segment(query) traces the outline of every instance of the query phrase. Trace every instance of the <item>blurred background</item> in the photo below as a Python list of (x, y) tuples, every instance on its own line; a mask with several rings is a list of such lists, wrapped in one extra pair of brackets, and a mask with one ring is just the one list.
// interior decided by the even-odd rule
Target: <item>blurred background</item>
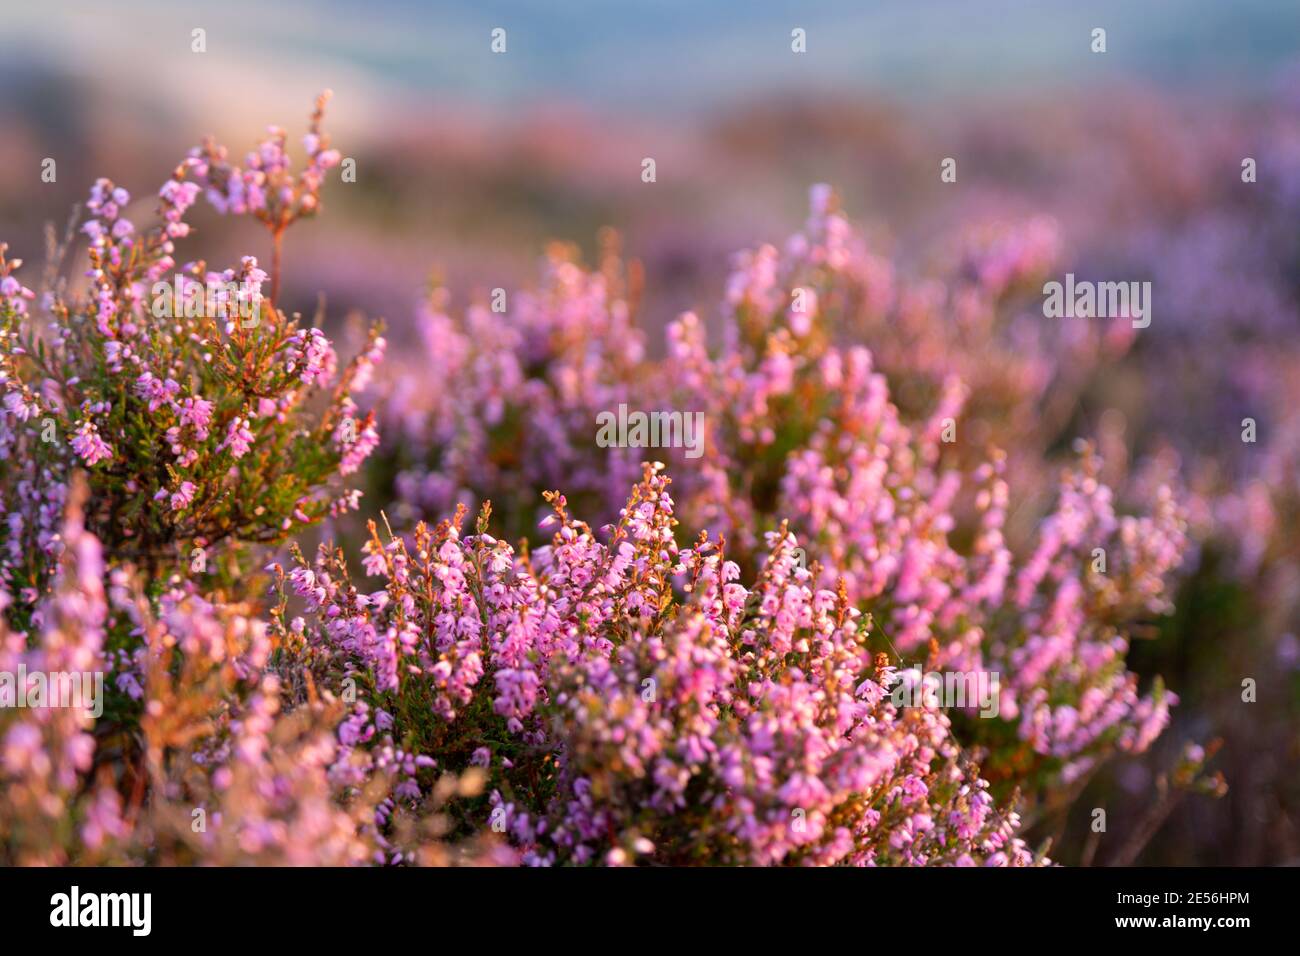
[[(130, 218), (149, 222), (155, 191), (188, 148), (213, 133), (239, 157), (269, 123), (285, 126), (296, 144), (318, 91), (335, 90), (327, 124), (342, 155), (356, 160), (357, 181), (326, 186), (326, 214), (288, 233), (282, 305), (310, 313), (323, 296), (333, 323), (356, 311), (386, 320), (394, 344), (413, 336), (412, 315), (432, 274), (462, 302), (493, 287), (527, 284), (548, 240), (571, 242), (591, 260), (601, 227), (612, 226), (645, 272), (641, 318), (656, 349), (663, 324), (687, 307), (708, 311), (720, 298), (732, 251), (763, 241), (780, 242), (804, 221), (809, 184), (833, 183), (848, 214), (903, 274), (925, 275), (962, 234), (1043, 216), (1059, 230), (1066, 270), (1154, 282), (1153, 327), (1082, 396), (1062, 435), (1109, 432), (1132, 460), (1157, 451), (1178, 455), (1182, 475), (1204, 495), (1208, 532), (1175, 614), (1135, 647), (1130, 660), (1141, 675), (1161, 674), (1182, 699), (1171, 728), (1148, 757), (1119, 763), (1095, 780), (1057, 836), (1060, 862), (1118, 863), (1148, 826), (1153, 781), (1185, 740), (1225, 739), (1216, 763), (1232, 789), (1222, 801), (1189, 798), (1171, 806), (1135, 859), (1146, 864), (1276, 864), (1300, 862), (1300, 555), (1295, 541), (1300, 423), (1300, 4), (1274, 0), (1065, 3), (1004, 0), (701, 3), (684, 0), (514, 0), (464, 5), (395, 0), (349, 3), (12, 3), (0, 2), (0, 231), (12, 254), (40, 262), (47, 222), (62, 226), (97, 176), (107, 176), (137, 197)], [(179, 254), (224, 267), (243, 253), (270, 254), (264, 231), (199, 208), (190, 219), (200, 231)], [(1111, 833), (1090, 842), (1086, 807), (1108, 806)], [(1260, 422), (1257, 446), (1238, 440), (1244, 415)], [(1258, 680), (1259, 702), (1242, 705), (1242, 675)], [(942, 158), (958, 159), (958, 183), (940, 183)], [(641, 182), (642, 158), (656, 159), (657, 183)], [(1106, 53), (1091, 53), (1091, 30), (1106, 29)], [(491, 30), (506, 30), (506, 54), (490, 51)], [(1259, 182), (1242, 183), (1241, 162), (1255, 159)], [(807, 53), (791, 52), (792, 29), (806, 30)], [(41, 181), (43, 159), (57, 160), (56, 182)], [(206, 52), (193, 52), (193, 30), (203, 29)]]

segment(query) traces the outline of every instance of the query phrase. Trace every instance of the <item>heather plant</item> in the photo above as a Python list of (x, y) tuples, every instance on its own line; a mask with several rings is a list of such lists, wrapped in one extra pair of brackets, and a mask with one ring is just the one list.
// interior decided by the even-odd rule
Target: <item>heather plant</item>
[(159, 225), (140, 231), (125, 215), (130, 195), (105, 178), (92, 188), (82, 232), (89, 239), (84, 289), (59, 279), (39, 299), (13, 274), (21, 262), (0, 257), (0, 382), (5, 390), (0, 425), (0, 492), (8, 518), (0, 535), (0, 584), (12, 620), (19, 624), (47, 587), (60, 545), (58, 530), (71, 472), (83, 468), (91, 485), (85, 521), (114, 563), (131, 561), (156, 579), (178, 569), (230, 581), (237, 572), (223, 563), (240, 543), (273, 543), (328, 516), (356, 508), (360, 492), (342, 486), (378, 441), (372, 417), (359, 414), (352, 394), (364, 388), (385, 344), (374, 329), (364, 351), (343, 367), (323, 331), (277, 309), (261, 290), (268, 277), (251, 255), (226, 270), (212, 270), (201, 260), (177, 264), (176, 243), (191, 233), (184, 217), (202, 190), (221, 210), (258, 216), (272, 232), (277, 269), (281, 237), (288, 224), (317, 210), (324, 171), (337, 161), (320, 128), (323, 96), (305, 139), (307, 166), (292, 177), (282, 131), (274, 128), (243, 169), (228, 165), (225, 150), (210, 142), (190, 152), (159, 192)]
[[(785, 519), (820, 564), (823, 587), (843, 580), (850, 598), (870, 609), (898, 654), (912, 654), (937, 640), (942, 666), (962, 671), (988, 670), (1004, 675), (999, 720), (971, 722), (970, 737), (994, 748), (986, 765), (995, 780), (1013, 778), (1032, 794), (1070, 786), (1113, 751), (1142, 752), (1167, 721), (1167, 707), (1176, 699), (1157, 684), (1144, 696), (1123, 664), (1128, 638), (1147, 617), (1168, 612), (1171, 582), (1188, 549), (1184, 518), (1168, 485), (1156, 486), (1149, 515), (1118, 515), (1111, 491), (1099, 480), (1100, 462), (1087, 445), (1061, 479), (1055, 508), (1044, 516), (1025, 553), (1016, 556), (1004, 535), (1010, 497), (1004, 454), (990, 449), (988, 461), (967, 473), (946, 449), (961, 442), (966, 385), (951, 377), (930, 416), (913, 426), (904, 421), (870, 352), (860, 346), (841, 350), (801, 315), (773, 310), (784, 294), (771, 288), (776, 272), (748, 257), (732, 287), (735, 324), (726, 331), (734, 346), (713, 358), (698, 320), (689, 314), (669, 329), (681, 407), (702, 408), (714, 431), (708, 451), (691, 476), (708, 491), (687, 496), (683, 513), (722, 532), (744, 551), (763, 528)], [(813, 244), (805, 254), (814, 262), (835, 257)]]
[(472, 303), (459, 317), (450, 314), (450, 291), (436, 286), (415, 317), (420, 347), (418, 368), (385, 383), (383, 450), (376, 464), (384, 483), (397, 493), (394, 516), (403, 520), (448, 514), (460, 503), (473, 511), (484, 497), (491, 497), (503, 534), (512, 540), (531, 532), (540, 516), (541, 490), (562, 487), (575, 505), (590, 505), (610, 514), (639, 475), (641, 456), (634, 450), (612, 449), (597, 459), (590, 450), (595, 411), (632, 401), (637, 382), (648, 373), (642, 332), (635, 326), (624, 266), (607, 241), (599, 271), (581, 268), (572, 250), (556, 243), (546, 251), (539, 288), (514, 293), (505, 316), (485, 302)]
[[(795, 537), (776, 533), (753, 589), (739, 583), (740, 569), (706, 533), (689, 549), (676, 545), (674, 507), (661, 466), (648, 466), (603, 542), (570, 514), (565, 496), (549, 493), (551, 543), (519, 553), (489, 533), (491, 507), (484, 506), (473, 534), (463, 534), (464, 508), (449, 520), (384, 540), (372, 525), (362, 570), (383, 580), (377, 591), (355, 582), (343, 554), (326, 545), (313, 563), (300, 556), (290, 571), (275, 568), (282, 595), (276, 622), (286, 647), (296, 639), (302, 661), (322, 686), (353, 686), (358, 697), (347, 739), (385, 750), (398, 747), (420, 755), (396, 796), (411, 801), (428, 788), (427, 775), (482, 767), (491, 789), (489, 800), (464, 806), (462, 824), (467, 832), (487, 826), (506, 833), (528, 863), (731, 863), (1024, 865), (1038, 861), (1017, 836), (1015, 808), (996, 804), (976, 765), (954, 740), (947, 715), (937, 707), (896, 707), (889, 692), (895, 668), (870, 648), (872, 623), (840, 592), (817, 588), (812, 573), (797, 562)], [(289, 600), (304, 600), (306, 615), (289, 619)]]
[[(1018, 494), (1040, 491), (1029, 480), (1039, 475), (1051, 482), (1051, 469), (1044, 466), (1054, 450), (1067, 443), (1080, 397), (1134, 344), (1135, 330), (1127, 319), (1067, 317), (1043, 320), (1043, 281), (1065, 273), (1065, 242), (1059, 225), (1052, 217), (982, 221), (952, 230), (952, 238), (942, 242), (928, 270), (917, 277), (901, 277), (888, 260), (874, 254), (840, 211), (838, 197), (822, 186), (813, 190), (811, 213), (803, 231), (787, 244), (784, 256), (769, 247), (751, 254), (774, 257), (778, 271), (772, 293), (798, 288), (815, 294), (815, 307), (803, 313), (828, 329), (840, 345), (867, 344), (875, 365), (889, 380), (892, 399), (908, 417), (926, 417), (957, 379), (965, 385), (964, 428), (970, 435), (952, 451), (970, 453), (968, 465), (979, 465), (975, 457), (991, 442), (1002, 449), (1021, 478)], [(784, 304), (755, 297), (734, 307), (771, 310)]]
[[(1075, 404), (1103, 366), (1121, 356), (1134, 340), (1131, 323), (1077, 318), (1043, 321), (1040, 286), (1061, 264), (1063, 244), (1055, 221), (1045, 218), (966, 229), (942, 249), (932, 276), (907, 281), (852, 228), (828, 187), (817, 186), (808, 223), (779, 250), (770, 244), (737, 255), (721, 312), (728, 349), (764, 348), (768, 330), (785, 325), (806, 352), (828, 344), (870, 346), (874, 366), (887, 375), (892, 400), (909, 419), (926, 418), (938, 404), (962, 394), (963, 439), (946, 450), (973, 470), (991, 442), (998, 445), (1019, 477), (1018, 496), (1037, 500), (1052, 493), (1051, 451), (1063, 443)], [(493, 498), (504, 527), (516, 536), (528, 532), (528, 522), (514, 510), (535, 507), (537, 491), (563, 483), (575, 501), (601, 501), (606, 515), (618, 508), (626, 479), (635, 476), (637, 456), (606, 448), (592, 463), (590, 418), (624, 404), (661, 409), (683, 399), (672, 386), (684, 371), (673, 362), (647, 362), (644, 336), (633, 321), (637, 295), (623, 278), (636, 264), (623, 265), (606, 241), (598, 270), (583, 270), (564, 246), (553, 246), (545, 260), (538, 289), (514, 292), (506, 309), (474, 305), (452, 316), (448, 289), (437, 287), (419, 311), (420, 359), (387, 386), (382, 484), (404, 517), (441, 514), (457, 504)], [(429, 362), (453, 387), (434, 393), (422, 387)], [(775, 367), (782, 358), (758, 355)]]
[[(26, 689), (0, 688), (0, 737), (0, 862), (9, 865), (123, 864), (208, 865), (343, 865), (378, 862), (389, 858), (381, 828), (391, 826), (392, 809), (383, 805), (393, 777), (382, 757), (341, 746), (339, 726), (347, 708), (341, 701), (276, 671), (268, 624), (247, 604), (210, 602), (187, 581), (150, 598), (127, 568), (106, 571), (101, 544), (82, 524), (83, 488), (72, 497), (51, 592), (39, 601), (34, 641), (0, 626), (0, 673), (23, 676)], [(129, 626), (138, 637), (133, 690), (141, 699), (141, 717), (134, 727), (95, 717), (84, 707), (35, 696), (38, 676), (102, 673), (112, 667), (107, 632), (118, 626)], [(406, 824), (409, 863), (505, 862), (488, 837), (457, 846), (444, 842), (435, 793), (422, 806), (423, 814)]]
[[(1142, 752), (1165, 725), (1174, 697), (1157, 681), (1144, 691), (1124, 664), (1129, 641), (1170, 609), (1171, 587), (1189, 549), (1186, 517), (1171, 473), (1128, 490), (1145, 508), (1126, 514), (1102, 478), (1102, 463), (1092, 445), (1080, 445), (1052, 487), (1043, 464), (1055, 428), (1033, 436), (1024, 409), (1052, 395), (1074, 395), (1069, 359), (1046, 360), (1075, 332), (1043, 332), (1036, 348), (1016, 349), (1025, 321), (1001, 322), (1002, 307), (1054, 263), (1059, 240), (1046, 222), (1018, 234), (983, 237), (962, 255), (953, 290), (921, 312), (916, 295), (901, 293), (888, 265), (865, 249), (824, 188), (817, 188), (809, 224), (780, 251), (769, 245), (738, 255), (723, 306), (720, 350), (709, 349), (705, 323), (689, 312), (669, 326), (667, 358), (637, 361), (642, 345), (621, 327), (610, 332), (607, 285), (597, 310), (580, 294), (548, 311), (551, 330), (564, 330), (560, 316), (583, 322), (587, 335), (554, 333), (553, 340), (605, 345), (570, 352), (527, 349), (512, 322), (461, 328), (440, 312), (438, 339), (470, 343), (446, 370), (459, 413), (454, 418), (412, 401), (412, 385), (395, 385), (384, 415), (403, 438), (388, 452), (402, 464), (395, 486), (407, 513), (488, 498), (506, 502), (508, 530), (522, 534), (523, 492), (538, 485), (551, 456), (583, 479), (578, 483), (601, 516), (611, 514), (610, 483), (625, 474), (636, 449), (596, 447), (596, 416), (621, 404), (701, 413), (708, 433), (700, 459), (677, 447), (662, 450), (676, 474), (678, 513), (689, 531), (707, 529), (726, 538), (730, 558), (751, 578), (767, 555), (767, 536), (787, 526), (815, 565), (814, 587), (837, 589), (875, 621), (880, 650), (915, 663), (936, 643), (938, 666), (963, 672), (990, 671), (1003, 675), (998, 719), (958, 720), (966, 742), (987, 748), (986, 777), (1062, 806), (1109, 754)], [(465, 457), (449, 470), (447, 449), (463, 437), (481, 447), (487, 421), (533, 421), (538, 410), (559, 404), (572, 410), (565, 427), (545, 429), (547, 453), (512, 459), (513, 469), (476, 467)], [(1012, 385), (970, 413), (971, 387), (959, 376), (976, 366), (938, 362), (943, 301), (964, 312), (966, 333), (1003, 357), (988, 374)], [(896, 372), (882, 373), (873, 350), (845, 343), (903, 313), (912, 317), (881, 344)], [(1132, 337), (1129, 332), (1086, 329), (1075, 357), (1085, 366)], [(1032, 533), (1012, 538), (1008, 523), (1027, 506)], [(904, 405), (927, 408), (918, 420), (893, 399), (895, 377), (910, 397)], [(473, 369), (511, 368), (486, 386)], [(987, 441), (992, 435), (1014, 442), (1014, 460)], [(535, 327), (537, 313), (528, 298), (522, 327)], [(1028, 477), (1014, 472), (1022, 458), (1035, 462)], [(1014, 510), (1007, 471), (1018, 476)], [(1014, 422), (996, 409), (1017, 409)]]

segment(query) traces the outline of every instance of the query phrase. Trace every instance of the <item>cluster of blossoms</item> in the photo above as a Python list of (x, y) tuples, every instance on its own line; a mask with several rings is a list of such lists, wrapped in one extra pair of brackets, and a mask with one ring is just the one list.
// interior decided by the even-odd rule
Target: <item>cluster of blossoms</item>
[[(1067, 437), (1078, 402), (1099, 375), (1128, 351), (1137, 335), (1130, 321), (1074, 317), (1044, 320), (1042, 284), (1065, 273), (1062, 238), (1056, 221), (1042, 217), (1020, 222), (981, 223), (958, 231), (939, 253), (937, 276), (906, 282), (851, 229), (825, 186), (813, 189), (812, 212), (803, 232), (788, 243), (784, 258), (764, 247), (780, 264), (773, 283), (763, 288), (749, 279), (738, 297), (735, 283), (728, 303), (733, 309), (776, 308), (771, 298), (792, 287), (814, 289), (822, 324), (841, 344), (868, 343), (876, 366), (889, 380), (892, 399), (904, 413), (924, 418), (959, 381), (964, 387), (964, 422), (971, 434), (958, 445), (973, 466), (986, 444), (995, 442), (1008, 457), (1008, 468), (1023, 479), (1017, 494), (1041, 493), (1051, 477), (1042, 467), (1050, 449)], [(800, 336), (800, 322), (791, 327)]]
[(404, 520), (448, 514), (460, 503), (472, 509), (481, 498), (491, 498), (502, 531), (510, 540), (530, 532), (538, 521), (542, 490), (561, 486), (575, 505), (597, 507), (610, 514), (639, 475), (643, 454), (635, 449), (608, 448), (592, 454), (594, 412), (634, 401), (634, 383), (646, 371), (644, 342), (622, 290), (626, 283), (619, 260), (608, 247), (599, 271), (589, 272), (574, 261), (572, 251), (558, 244), (547, 250), (539, 289), (515, 292), (505, 316), (483, 303), (471, 305), (460, 318), (448, 314), (449, 291), (437, 287), (415, 317), (421, 345), (419, 371), (388, 378), (380, 455), (393, 462), (398, 500), (393, 513)]
[(327, 171), (340, 163), (339, 151), (329, 148), (329, 139), (321, 125), (330, 92), (326, 91), (318, 98), (309, 129), (303, 140), (307, 164), (295, 176), (287, 148), (287, 135), (281, 127), (270, 127), (266, 138), (247, 156), (244, 169), (228, 163), (228, 149), (210, 139), (191, 152), (198, 176), (205, 178), (207, 199), (222, 213), (254, 215), (273, 231), (283, 230), (297, 218), (315, 213), (320, 207), (319, 194)]
[[(137, 640), (133, 694), (141, 700), (138, 724), (132, 731), (103, 716), (97, 723), (84, 696), (72, 706), (0, 706), (0, 863), (7, 865), (123, 864), (208, 865), (342, 865), (382, 861), (388, 856), (379, 825), (393, 814), (383, 805), (394, 777), (377, 755), (355, 753), (339, 744), (344, 705), (328, 695), (304, 694), (274, 670), (268, 627), (247, 605), (209, 602), (188, 582), (149, 599), (125, 571), (106, 569), (100, 542), (83, 527), (79, 501), (85, 489), (70, 502), (70, 514), (60, 533), (65, 545), (51, 590), (33, 614), (35, 634), (31, 640), (0, 625), (0, 673), (34, 675), (102, 673), (110, 664), (112, 631), (126, 628)], [(408, 863), (508, 862), (511, 857), (487, 837), (459, 846), (446, 843), (428, 825), (411, 833)], [(425, 824), (442, 820), (430, 810)]]
[(210, 139), (190, 152), (187, 163), (205, 184), (207, 200), (220, 212), (254, 217), (266, 227), (272, 237), (273, 249), (272, 275), (273, 289), (278, 289), (282, 237), (285, 230), (297, 220), (314, 215), (320, 210), (320, 192), (326, 173), (341, 163), (340, 153), (329, 146), (329, 138), (322, 126), (325, 108), (332, 94), (327, 90), (318, 97), (308, 132), (302, 142), (306, 158), (305, 166), (296, 175), (292, 169), (285, 130), (273, 125), (259, 147), (248, 154), (243, 168), (229, 164), (227, 149)]
[[(358, 493), (341, 487), (341, 477), (355, 471), (377, 442), (372, 418), (360, 415), (353, 394), (364, 387), (385, 346), (376, 328), (359, 355), (343, 366), (324, 333), (282, 313), (261, 294), (267, 275), (251, 255), (233, 269), (211, 272), (201, 260), (177, 266), (174, 241), (190, 234), (184, 216), (206, 184), (210, 197), (232, 189), (233, 172), (218, 160), (224, 152), (209, 144), (183, 161), (160, 191), (160, 224), (142, 233), (122, 215), (131, 199), (124, 189), (103, 178), (92, 189), (83, 233), (89, 238), (87, 292), (75, 295), (64, 278), (52, 284), (34, 315), (33, 294), (11, 274), (17, 263), (0, 261), (0, 385), (5, 390), (0, 417), (0, 501), (8, 517), (0, 534), (0, 589), (4, 603), (29, 608), (45, 586), (60, 547), (58, 531), (68, 481), (74, 468), (88, 471), (91, 490), (86, 521), (113, 559), (156, 570), (198, 551), (206, 558), (234, 543), (275, 541), (324, 517), (356, 508)], [(337, 157), (323, 145), (319, 107), (308, 140), (309, 164), (291, 188), (280, 181), (289, 174), (281, 135), (273, 133), (254, 174), (240, 173), (240, 180), (272, 190), (260, 200), (223, 208), (275, 214), (276, 237), (291, 220), (316, 209), (322, 173)]]
[[(738, 255), (722, 309), (722, 349), (710, 351), (704, 321), (688, 312), (667, 328), (667, 357), (653, 361), (630, 326), (613, 262), (590, 274), (569, 261), (551, 259), (540, 292), (515, 294), (508, 323), (477, 307), (458, 322), (446, 316), (441, 293), (424, 319), (428, 352), (447, 387), (431, 397), (417, 388), (425, 368), (399, 375), (382, 409), (400, 514), (431, 517), (488, 498), (513, 537), (525, 535), (538, 516), (529, 503), (547, 487), (575, 488), (583, 507), (607, 520), (622, 503), (617, 485), (647, 452), (634, 448), (599, 448), (593, 440), (597, 415), (620, 406), (702, 413), (706, 436), (700, 458), (673, 447), (654, 452), (672, 462), (683, 525), (725, 536), (732, 558), (751, 575), (766, 553), (766, 538), (787, 522), (812, 561), (815, 588), (844, 588), (851, 605), (870, 613), (895, 652), (915, 660), (937, 642), (939, 667), (1002, 674), (999, 720), (962, 721), (969, 742), (992, 748), (983, 766), (992, 780), (1019, 784), (1030, 794), (1079, 782), (1110, 752), (1141, 752), (1164, 726), (1175, 698), (1157, 683), (1144, 693), (1124, 663), (1129, 640), (1150, 618), (1169, 612), (1171, 589), (1190, 545), (1173, 478), (1146, 483), (1134, 513), (1122, 513), (1091, 445), (1081, 445), (1058, 479), (1042, 464), (1060, 429), (1036, 424), (1032, 409), (1077, 398), (1085, 369), (1128, 346), (1132, 324), (1049, 327), (1014, 313), (1015, 298), (1053, 265), (1060, 244), (1049, 222), (973, 238), (962, 243), (951, 283), (903, 288), (887, 262), (872, 254), (819, 186), (808, 225), (780, 251), (769, 245)], [(940, 341), (935, 317), (950, 313), (988, 349), (956, 349)], [(1008, 473), (1029, 513), (1009, 508)], [(939, 361), (947, 351), (968, 355), (967, 364)], [(983, 386), (985, 374), (1005, 383), (1000, 393)]]
[[(490, 508), (483, 509), (474, 534), (462, 534), (464, 511), (432, 528), (421, 523), (410, 538), (382, 541), (372, 526), (363, 569), (383, 582), (375, 591), (354, 583), (341, 552), (323, 546), (317, 561), (275, 571), (281, 582), (280, 634), (322, 686), (360, 688), (350, 739), (363, 746), (422, 753), (395, 799), (414, 799), (423, 789), (422, 775), (483, 768), (492, 792), (485, 803), (464, 809), (464, 827), (502, 830), (528, 863), (712, 863), (1028, 865), (1039, 861), (1015, 834), (1018, 815), (995, 801), (938, 707), (897, 707), (890, 694), (895, 668), (872, 648), (872, 626), (843, 593), (817, 588), (810, 572), (797, 563), (795, 537), (775, 533), (753, 589), (740, 584), (741, 569), (705, 534), (690, 548), (678, 548), (668, 478), (649, 464), (603, 542), (569, 513), (565, 496), (551, 493), (551, 543), (520, 554), (488, 532)], [(286, 620), (290, 592), (306, 604), (306, 616)]]

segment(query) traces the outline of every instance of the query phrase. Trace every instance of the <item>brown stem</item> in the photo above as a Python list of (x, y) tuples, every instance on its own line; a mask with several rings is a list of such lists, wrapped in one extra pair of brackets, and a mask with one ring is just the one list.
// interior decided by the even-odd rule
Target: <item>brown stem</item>
[(1155, 804), (1151, 805), (1134, 832), (1107, 866), (1118, 867), (1131, 866), (1186, 794), (1186, 791), (1165, 786), (1161, 790), (1159, 798)]
[(281, 251), (283, 228), (277, 228), (272, 233), (273, 243), (271, 277), (271, 287), (270, 298), (272, 309), (276, 307), (277, 300), (280, 289), (281, 259)]
[(1080, 867), (1088, 867), (1092, 866), (1098, 848), (1100, 844), (1100, 839), (1101, 835), (1100, 831), (1093, 830), (1090, 834), (1084, 847), (1079, 864)]

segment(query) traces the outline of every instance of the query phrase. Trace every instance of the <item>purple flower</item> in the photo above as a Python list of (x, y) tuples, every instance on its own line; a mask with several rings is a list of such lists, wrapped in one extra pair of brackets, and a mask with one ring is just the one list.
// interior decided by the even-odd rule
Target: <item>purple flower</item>
[(246, 421), (241, 417), (237, 416), (230, 423), (226, 437), (219, 447), (223, 449), (229, 449), (233, 457), (237, 460), (243, 457), (250, 450), (254, 435), (248, 427)]
[(71, 439), (71, 445), (74, 450), (88, 466), (92, 466), (113, 456), (114, 452), (112, 447), (100, 437), (96, 425), (89, 420), (85, 420), (80, 425)]

